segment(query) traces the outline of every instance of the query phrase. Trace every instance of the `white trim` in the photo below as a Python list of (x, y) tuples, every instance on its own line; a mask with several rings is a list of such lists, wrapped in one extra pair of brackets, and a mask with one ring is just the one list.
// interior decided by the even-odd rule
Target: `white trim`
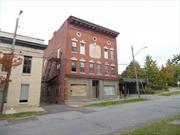
[(94, 63), (94, 61), (92, 60), (88, 61), (91, 63)]
[(77, 42), (79, 41), (75, 38), (73, 38), (70, 40)]
[(93, 36), (93, 41), (97, 41), (97, 37), (95, 36)]
[(108, 39), (107, 44), (110, 45), (111, 45), (111, 43)]
[(104, 62), (106, 63), (104, 64), (109, 66), (108, 62)]
[(71, 60), (73, 60), (77, 61), (77, 58), (73, 57), (71, 57)]
[(83, 58), (82, 58), (78, 61), (82, 62), (86, 62), (87, 61)]
[(111, 66), (116, 66), (113, 64), (111, 64)]
[(110, 50), (114, 51), (114, 48), (110, 48)]
[(108, 49), (107, 45), (106, 47), (105, 45), (104, 49)]
[(81, 37), (81, 33), (80, 32), (76, 32), (76, 36)]
[(81, 40), (80, 43), (85, 43), (83, 44), (87, 43), (83, 40)]
[(99, 61), (95, 62), (98, 64), (101, 64), (101, 62)]

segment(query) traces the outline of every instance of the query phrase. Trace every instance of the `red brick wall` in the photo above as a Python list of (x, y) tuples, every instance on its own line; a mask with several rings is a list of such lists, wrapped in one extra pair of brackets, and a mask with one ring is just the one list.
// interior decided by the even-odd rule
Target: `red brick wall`
[[(95, 74), (93, 74), (89, 73), (89, 60), (98, 61), (100, 61), (102, 66), (102, 74), (101, 79), (105, 79), (104, 72), (104, 63), (107, 62), (109, 63), (107, 64), (114, 64), (115, 66), (115, 77), (106, 77), (106, 79), (110, 79), (117, 80), (118, 76), (117, 55), (117, 51), (116, 40), (115, 38), (111, 38), (91, 31), (85, 30), (81, 28), (76, 28), (72, 26), (69, 26), (68, 32), (67, 47), (66, 53), (67, 55), (67, 62), (68, 62), (66, 66), (66, 75), (71, 76), (76, 76), (87, 77), (91, 76), (92, 77), (99, 77)], [(71, 72), (71, 59), (73, 56), (77, 58), (78, 60), (82, 58), (83, 58), (87, 61), (86, 64), (86, 70), (85, 75), (79, 72), (80, 66), (78, 62), (78, 64), (77, 73), (75, 73)], [(101, 59), (95, 59), (90, 57), (89, 54), (89, 45), (90, 43), (94, 43), (93, 38), (94, 36), (97, 37), (96, 45), (97, 44), (101, 46)], [(104, 58), (104, 47), (107, 46), (108, 48), (114, 48), (115, 54), (115, 59), (113, 60), (110, 59), (106, 60)], [(78, 39), (78, 53), (73, 53), (71, 52), (71, 48), (72, 38), (74, 38)], [(87, 43), (85, 43), (86, 55), (82, 55), (79, 53), (80, 49), (80, 41), (83, 40)], [(80, 32), (81, 33), (81, 37), (79, 37), (75, 34), (78, 32)], [(107, 41), (111, 41), (111, 45), (109, 45), (108, 46)], [(96, 62), (95, 64), (95, 73), (96, 71)], [(109, 67), (109, 71), (110, 73), (110, 69)], [(110, 51), (109, 49), (107, 50)]]
[[(68, 91), (67, 85), (68, 87), (67, 81), (64, 79), (68, 76), (75, 77), (97, 78), (104, 80), (104, 79), (111, 80), (118, 80), (118, 75), (117, 56), (117, 52), (116, 39), (97, 33), (81, 28), (77, 28), (73, 26), (69, 25), (67, 21), (65, 21), (63, 25), (55, 32), (53, 36), (49, 41), (47, 49), (44, 51), (44, 55), (45, 59), (49, 58), (50, 57), (56, 57), (57, 53), (57, 49), (60, 48), (62, 53), (61, 62), (60, 82), (59, 93), (59, 97), (54, 97), (54, 99), (62, 100), (63, 101), (68, 99)], [(79, 70), (80, 68), (79, 62), (77, 69), (78, 69), (77, 73), (72, 73), (71, 70), (71, 57), (75, 56), (78, 60), (82, 58), (83, 58), (87, 61), (86, 66), (85, 74), (81, 74)], [(90, 43), (94, 43), (93, 39), (94, 35), (97, 39), (96, 43), (101, 46), (101, 59), (98, 59), (90, 58), (89, 53), (89, 45)], [(75, 54), (71, 52), (71, 45), (72, 41), (71, 39), (75, 37), (79, 41), (84, 40), (86, 43), (85, 47), (86, 51), (85, 55), (81, 55), (79, 51), (80, 51), (80, 42), (78, 42), (78, 53)], [(102, 70), (102, 76), (98, 76), (94, 74), (89, 73), (89, 60), (100, 61), (102, 66), (101, 68)], [(110, 76), (106, 77), (104, 75), (104, 62), (108, 62), (109, 65), (114, 63), (115, 67), (115, 76), (113, 77)], [(114, 48), (115, 54), (115, 59), (113, 60), (109, 60), (111, 59), (105, 60), (104, 57), (104, 48), (105, 46)], [(81, 33), (81, 37), (76, 36), (76, 32), (80, 32)], [(111, 41), (111, 45), (107, 45), (107, 41)], [(96, 62), (94, 66), (95, 68), (95, 73), (96, 71)], [(109, 67), (109, 71), (110, 73), (110, 69)]]
[(64, 81), (66, 69), (65, 64), (66, 66), (66, 61), (64, 60), (66, 56), (66, 52), (67, 36), (67, 21), (65, 21), (63, 25), (55, 32), (54, 33), (53, 37), (49, 40), (48, 46), (46, 50), (44, 52), (44, 56), (45, 58), (43, 59), (47, 59), (51, 57), (56, 57), (57, 55), (57, 51), (60, 47), (62, 53), (61, 60), (62, 58), (61, 63), (60, 80), (60, 84), (59, 91), (60, 99), (64, 100), (65, 96), (64, 98)]

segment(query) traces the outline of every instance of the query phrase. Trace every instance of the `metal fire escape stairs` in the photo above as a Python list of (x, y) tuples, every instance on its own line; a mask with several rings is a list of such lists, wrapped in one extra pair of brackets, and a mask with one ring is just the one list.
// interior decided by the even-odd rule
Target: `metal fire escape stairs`
[[(42, 78), (43, 90), (46, 94), (48, 91), (48, 87), (52, 85), (58, 85), (60, 88), (60, 78), (61, 62), (61, 54), (63, 53), (60, 53), (60, 55), (56, 57), (52, 57), (48, 59), (47, 58), (47, 63), (45, 67), (44, 74)], [(56, 67), (53, 67), (54, 66)]]

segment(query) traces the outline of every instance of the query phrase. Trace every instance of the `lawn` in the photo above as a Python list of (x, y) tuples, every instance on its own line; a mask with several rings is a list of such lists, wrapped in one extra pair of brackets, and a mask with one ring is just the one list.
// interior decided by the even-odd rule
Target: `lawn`
[(120, 135), (180, 135), (180, 125), (175, 125), (170, 123), (171, 121), (176, 120), (180, 120), (180, 115), (176, 115), (176, 116), (170, 118), (164, 119), (158, 122), (148, 125), (143, 128), (136, 129), (128, 132), (127, 133), (119, 134)]
[(115, 105), (120, 104), (124, 104), (137, 102), (141, 102), (146, 100), (148, 99), (140, 98), (134, 98), (132, 99), (127, 99), (115, 101), (109, 101), (97, 103), (95, 103), (87, 105), (89, 107), (93, 106), (98, 107), (103, 107)]
[(6, 114), (0, 115), (0, 120), (10, 120), (8, 121), (12, 120), (15, 120), (24, 118), (32, 116), (34, 116), (38, 115), (43, 114), (43, 112), (37, 111), (33, 112), (23, 112), (12, 114)]
[(159, 94), (161, 96), (170, 96), (179, 95), (180, 93), (180, 91), (175, 91), (171, 92), (167, 92)]

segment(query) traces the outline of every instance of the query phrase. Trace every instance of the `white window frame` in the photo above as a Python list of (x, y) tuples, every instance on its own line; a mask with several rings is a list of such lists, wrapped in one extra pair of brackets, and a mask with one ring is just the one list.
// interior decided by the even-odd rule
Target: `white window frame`
[[(73, 52), (77, 52), (77, 42), (73, 41), (72, 40), (71, 47), (71, 51)], [(76, 48), (74, 51), (73, 48)]]
[(107, 59), (108, 59), (108, 49), (104, 48), (104, 58)]
[(84, 43), (80, 43), (80, 54), (86, 55), (85, 54), (85, 44)]
[[(80, 72), (83, 73), (85, 72), (85, 66), (85, 62), (80, 61)], [(81, 71), (81, 67), (82, 68), (84, 68), (84, 71)], [(81, 63), (82, 64), (84, 64), (84, 67), (82, 67)]]

